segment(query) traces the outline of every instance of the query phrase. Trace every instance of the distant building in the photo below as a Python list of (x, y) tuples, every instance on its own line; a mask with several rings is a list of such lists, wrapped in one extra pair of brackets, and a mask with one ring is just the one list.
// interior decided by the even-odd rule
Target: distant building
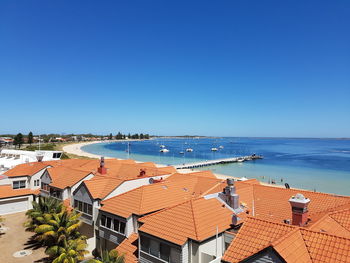
[(0, 151), (0, 174), (1, 174), (6, 171), (13, 168), (17, 165), (25, 163), (35, 162), (39, 161), (43, 161), (60, 160), (60, 159), (62, 155), (62, 151), (26, 151), (20, 150), (4, 149)]

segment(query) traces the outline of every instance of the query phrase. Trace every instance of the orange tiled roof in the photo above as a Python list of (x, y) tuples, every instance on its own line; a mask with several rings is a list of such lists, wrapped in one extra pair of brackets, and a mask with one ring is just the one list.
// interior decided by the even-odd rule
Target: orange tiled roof
[(243, 225), (227, 250), (223, 258), (224, 261), (231, 262), (238, 262), (260, 251), (268, 246), (273, 241), (285, 235), (294, 229), (295, 227), (289, 225), (270, 222), (269, 221), (261, 220), (256, 218), (248, 217), (243, 224)]
[(342, 210), (328, 213), (320, 219), (317, 222), (310, 226), (310, 230), (331, 234), (343, 237), (350, 238), (350, 205), (349, 208)]
[(217, 178), (213, 173), (212, 171), (206, 170), (208, 171), (203, 171), (187, 173), (175, 173), (167, 178), (167, 180), (182, 180), (186, 179), (190, 177), (196, 176), (212, 178), (217, 179)]
[(151, 214), (139, 219), (139, 221), (145, 223), (140, 227), (139, 231), (145, 232), (176, 244), (182, 245), (186, 242), (188, 238), (199, 241), (204, 240), (215, 235), (218, 227), (219, 233), (231, 228), (232, 218), (233, 212), (215, 198), (209, 199), (200, 198), (198, 199), (193, 199), (169, 208), (164, 209), (158, 212)]
[(254, 210), (254, 216), (263, 219), (276, 222), (283, 222), (284, 219), (292, 219), (292, 212), (290, 204), (288, 201), (291, 197), (299, 193), (303, 194), (307, 198), (311, 200), (309, 207), (309, 216), (312, 220), (309, 225), (316, 221), (325, 214), (332, 211), (336, 211), (350, 205), (350, 197), (322, 193), (295, 189), (288, 189), (263, 185), (246, 183), (244, 181), (240, 182), (235, 182), (237, 192), (240, 196), (240, 202), (245, 203), (248, 207), (252, 215)]
[(49, 174), (52, 181), (50, 185), (51, 186), (61, 189), (63, 189), (67, 187), (71, 187), (92, 173), (88, 171), (79, 170), (69, 167), (63, 166), (60, 166), (56, 167), (48, 168), (47, 170)]
[(131, 263), (138, 262), (137, 252), (138, 248), (138, 234), (134, 233), (127, 237), (129, 238), (124, 239), (116, 249), (118, 251), (119, 255), (124, 255), (124, 262), (127, 263)]
[(94, 199), (102, 199), (104, 198), (116, 188), (125, 181), (117, 178), (111, 178), (107, 176), (104, 176), (98, 175), (89, 180), (83, 181), (86, 186), (89, 192)]
[(53, 164), (55, 162), (30, 162), (32, 163), (28, 163), (20, 164), (9, 170), (3, 174), (9, 177), (24, 176), (31, 176), (43, 169)]
[(226, 262), (239, 262), (258, 253), (268, 247), (273, 247), (278, 254), (287, 262), (291, 263), (308, 262), (319, 262), (323, 263), (334, 262), (349, 262), (350, 252), (350, 239), (313, 231), (306, 229), (279, 223), (276, 223), (256, 218), (248, 217), (227, 250), (222, 260)]
[(6, 198), (18, 196), (31, 195), (37, 195), (39, 194), (39, 190), (23, 189), (13, 189), (11, 185), (1, 185), (0, 188), (0, 199), (2, 198)]
[(127, 218), (132, 214), (141, 215), (147, 214), (185, 201), (201, 195), (214, 186), (221, 182), (221, 180), (204, 177), (189, 177), (185, 180), (165, 180), (161, 182), (143, 186), (106, 200), (102, 202), (103, 205), (101, 210)]

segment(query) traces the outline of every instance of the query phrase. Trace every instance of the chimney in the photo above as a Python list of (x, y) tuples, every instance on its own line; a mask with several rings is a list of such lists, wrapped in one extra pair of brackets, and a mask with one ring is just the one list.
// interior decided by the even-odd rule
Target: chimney
[(140, 169), (139, 177), (145, 176), (146, 174), (146, 170), (144, 169)]
[(310, 202), (310, 199), (306, 198), (301, 194), (299, 193), (294, 196), (292, 196), (289, 200), (290, 203), (292, 208), (292, 225), (303, 226), (305, 226), (308, 220), (308, 206)]
[(104, 165), (104, 157), (101, 157), (100, 162), (100, 167), (98, 169), (98, 173), (102, 174), (106, 174), (107, 172), (107, 170)]
[(224, 193), (226, 201), (227, 204), (234, 209), (236, 209), (240, 208), (239, 201), (239, 196), (240, 195), (236, 194), (236, 189), (234, 185), (234, 180), (228, 178), (227, 181), (227, 185), (224, 189)]

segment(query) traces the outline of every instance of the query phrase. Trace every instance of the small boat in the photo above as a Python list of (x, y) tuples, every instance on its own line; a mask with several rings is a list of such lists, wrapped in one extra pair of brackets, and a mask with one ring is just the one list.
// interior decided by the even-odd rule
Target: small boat
[(212, 149), (211, 147), (211, 151), (218, 151), (218, 148), (213, 147)]
[(165, 148), (165, 145), (160, 145), (160, 148)]
[(220, 147), (219, 145), (219, 149), (223, 149), (225, 147), (221, 145)]
[(239, 162), (241, 163), (245, 161), (244, 158), (239, 158), (238, 157), (237, 162)]
[(180, 154), (184, 154), (184, 152), (182, 151), (180, 152), (178, 153)]
[(161, 153), (165, 153), (169, 152), (169, 150), (165, 148), (164, 148), (160, 150)]
[(187, 147), (186, 152), (193, 152), (193, 149), (192, 148), (188, 148)]

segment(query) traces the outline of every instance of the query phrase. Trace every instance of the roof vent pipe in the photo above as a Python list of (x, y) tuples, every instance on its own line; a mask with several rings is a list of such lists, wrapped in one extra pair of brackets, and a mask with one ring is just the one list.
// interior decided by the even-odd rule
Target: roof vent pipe
[(224, 188), (224, 192), (227, 204), (234, 209), (238, 209), (240, 207), (239, 204), (239, 196), (240, 195), (236, 194), (236, 189), (234, 185), (234, 180), (232, 179), (227, 179), (226, 182), (227, 182), (227, 186)]

